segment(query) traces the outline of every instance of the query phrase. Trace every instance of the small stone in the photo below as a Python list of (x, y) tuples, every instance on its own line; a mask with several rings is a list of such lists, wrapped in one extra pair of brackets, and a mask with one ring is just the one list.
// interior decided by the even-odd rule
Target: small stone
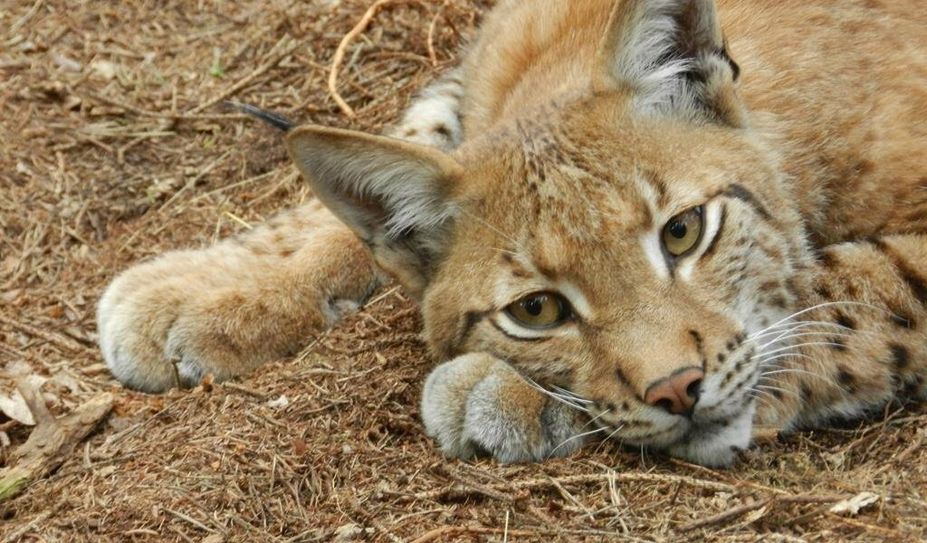
[(105, 80), (111, 80), (116, 76), (117, 66), (111, 62), (103, 60), (97, 60), (91, 63), (91, 67), (96, 75)]
[(355, 523), (349, 523), (338, 527), (335, 531), (335, 538), (332, 540), (336, 543), (354, 541), (359, 540), (364, 533), (363, 529)]

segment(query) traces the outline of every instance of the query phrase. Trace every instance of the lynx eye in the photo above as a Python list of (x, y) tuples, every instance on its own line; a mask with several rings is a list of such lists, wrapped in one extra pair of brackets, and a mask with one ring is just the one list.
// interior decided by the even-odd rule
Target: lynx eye
[(664, 226), (662, 234), (662, 241), (667, 252), (674, 257), (682, 256), (691, 251), (697, 246), (702, 234), (704, 218), (702, 206), (698, 206), (685, 211), (675, 216)]
[(569, 317), (570, 313), (569, 305), (563, 297), (558, 294), (550, 292), (540, 292), (530, 294), (507, 306), (505, 310), (514, 320), (525, 327), (537, 329), (554, 327), (560, 324)]

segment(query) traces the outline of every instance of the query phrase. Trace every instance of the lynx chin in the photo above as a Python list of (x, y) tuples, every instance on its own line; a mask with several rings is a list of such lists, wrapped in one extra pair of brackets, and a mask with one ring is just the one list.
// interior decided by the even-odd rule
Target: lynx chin
[(310, 336), (359, 306), (389, 276), (420, 304), (427, 343), (438, 364), (425, 381), (421, 405), (425, 428), (449, 457), (488, 454), (503, 462), (536, 461), (572, 453), (588, 439), (608, 439), (653, 449), (705, 465), (729, 465), (759, 422), (789, 430), (860, 417), (893, 401), (918, 401), (927, 398), (927, 11), (919, 1), (809, 0), (501, 0), (486, 16), (480, 33), (463, 53), (461, 65), (422, 91), (396, 126), (384, 137), (309, 125), (288, 130), (287, 148), (319, 200), (282, 213), (267, 224), (204, 250), (172, 252), (132, 268), (115, 278), (99, 302), (98, 323), (101, 349), (113, 374), (129, 387), (154, 392), (195, 384), (207, 374), (226, 380), (300, 348)]

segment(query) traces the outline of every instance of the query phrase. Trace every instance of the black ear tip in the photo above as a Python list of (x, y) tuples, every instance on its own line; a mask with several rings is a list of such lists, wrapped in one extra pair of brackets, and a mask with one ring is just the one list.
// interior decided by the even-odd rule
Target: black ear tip
[(290, 131), (294, 127), (294, 123), (280, 114), (264, 110), (251, 105), (232, 101), (227, 101), (223, 103), (229, 107), (256, 118), (264, 122), (273, 127), (286, 132)]

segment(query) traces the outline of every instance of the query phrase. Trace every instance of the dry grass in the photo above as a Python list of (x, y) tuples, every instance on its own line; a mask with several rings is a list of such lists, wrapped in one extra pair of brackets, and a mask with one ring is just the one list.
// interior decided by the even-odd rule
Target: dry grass
[[(56, 472), (0, 508), (0, 541), (438, 541), (467, 540), (554, 541), (651, 540), (768, 541), (913, 540), (927, 537), (927, 447), (922, 446), (927, 409), (889, 410), (878, 421), (847, 429), (804, 434), (765, 444), (731, 471), (715, 471), (611, 446), (591, 446), (573, 458), (525, 467), (443, 460), (422, 431), (417, 412), (418, 389), (430, 362), (416, 334), (420, 324), (411, 305), (395, 290), (388, 290), (359, 314), (318, 339), (296, 360), (277, 363), (240, 382), (154, 397), (123, 391), (107, 374), (94, 344), (94, 303), (107, 280), (130, 263), (174, 247), (205, 245), (310, 196), (290, 168), (276, 134), (217, 105), (230, 97), (286, 113), (297, 120), (375, 130), (394, 119), (416, 88), (452, 62), (455, 46), (477, 25), (483, 1), (387, 1), (345, 48), (336, 88), (356, 117), (348, 117), (327, 90), (333, 53), (372, 3), (359, 0), (211, 2), (66, 2), (59, 0), (9, 0), (0, 10), (0, 366), (22, 360), (47, 380), (43, 388), (54, 413), (65, 413), (101, 390), (117, 394), (116, 412)], [(0, 465), (30, 429), (0, 415)], [(829, 513), (835, 501), (870, 491), (880, 499), (856, 515)]]

